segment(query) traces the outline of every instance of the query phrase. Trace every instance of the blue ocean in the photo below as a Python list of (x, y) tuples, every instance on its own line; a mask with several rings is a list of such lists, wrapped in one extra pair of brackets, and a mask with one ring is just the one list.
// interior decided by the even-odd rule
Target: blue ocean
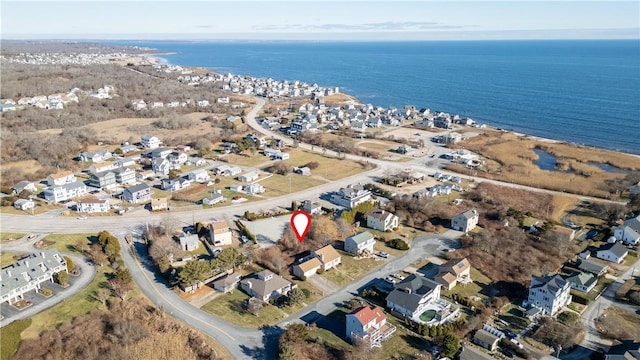
[(408, 104), (468, 116), (481, 123), (528, 134), (592, 146), (640, 154), (640, 42), (636, 40), (555, 40), (551, 41), (459, 41), (403, 42), (220, 42), (122, 42), (118, 44), (145, 46), (177, 54), (163, 57), (170, 63), (208, 68), (216, 72), (241, 74), (278, 79), (299, 80), (324, 86), (339, 86), (342, 91), (374, 105), (401, 107)]

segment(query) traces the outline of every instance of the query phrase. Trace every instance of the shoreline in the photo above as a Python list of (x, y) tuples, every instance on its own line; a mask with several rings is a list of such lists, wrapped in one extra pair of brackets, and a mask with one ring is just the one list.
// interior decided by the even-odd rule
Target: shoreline
[[(501, 131), (508, 132), (520, 137), (526, 137), (532, 140), (550, 143), (565, 144), (581, 148), (591, 149), (601, 151), (619, 153), (630, 155), (640, 159), (640, 149), (638, 149), (636, 153), (617, 149), (611, 149), (579, 143), (567, 140), (547, 138), (541, 136), (524, 133), (520, 131), (512, 129), (508, 129), (486, 123), (477, 123), (485, 126), (484, 130)], [(201, 70), (218, 74), (224, 74), (211, 68), (196, 66), (186, 66), (171, 63), (167, 58), (161, 57), (164, 55), (171, 55), (178, 54), (175, 52), (160, 52), (162, 53), (149, 54), (149, 56), (159, 60), (158, 62), (152, 65), (172, 65), (181, 66), (195, 70)], [(341, 93), (352, 98), (360, 104), (365, 104), (355, 95), (344, 92)], [(414, 106), (419, 109), (421, 107), (414, 104), (404, 104), (403, 106), (407, 105)], [(441, 112), (447, 112), (442, 110), (434, 110), (434, 113)], [(474, 129), (474, 127), (465, 126), (464, 129)], [(243, 74), (234, 74), (238, 76)], [(253, 77), (260, 78), (258, 76)]]

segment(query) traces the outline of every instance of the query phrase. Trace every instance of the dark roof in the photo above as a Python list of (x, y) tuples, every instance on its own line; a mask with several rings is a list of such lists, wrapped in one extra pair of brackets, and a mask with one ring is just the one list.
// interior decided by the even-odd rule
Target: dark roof
[(617, 257), (623, 257), (627, 252), (628, 254), (628, 249), (623, 245), (619, 243), (615, 242), (617, 243), (608, 243), (601, 246), (598, 250), (599, 251), (604, 251), (608, 250), (612, 253)]
[(565, 287), (568, 282), (559, 275), (555, 275), (553, 276), (546, 276), (542, 277), (532, 276), (531, 288), (546, 287), (552, 294), (556, 294)]
[(148, 184), (144, 183), (142, 183), (130, 187), (125, 190), (126, 191), (130, 191), (128, 192), (133, 193), (149, 189), (150, 188)]
[(608, 269), (608, 265), (586, 259), (583, 259), (579, 265), (579, 269), (585, 271), (599, 275), (602, 272), (607, 270)]
[(426, 278), (422, 276), (417, 276), (413, 274), (396, 285), (394, 290), (387, 296), (386, 300), (398, 305), (412, 312), (416, 310), (422, 298), (426, 296), (436, 288), (441, 285), (432, 280)]

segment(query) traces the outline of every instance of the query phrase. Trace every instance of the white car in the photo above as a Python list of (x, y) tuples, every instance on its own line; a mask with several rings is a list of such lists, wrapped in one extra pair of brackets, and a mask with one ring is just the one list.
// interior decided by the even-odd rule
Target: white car
[(78, 216), (77, 219), (82, 220), (86, 220), (87, 218), (87, 216), (83, 216), (85, 215), (81, 216)]
[(383, 258), (388, 258), (389, 254), (385, 252), (378, 252), (377, 255)]
[(394, 274), (392, 276), (397, 279), (400, 280), (404, 280), (405, 278), (405, 277), (398, 273)]
[(395, 285), (396, 282), (395, 281), (392, 277), (388, 276), (384, 279), (384, 281), (393, 285)]

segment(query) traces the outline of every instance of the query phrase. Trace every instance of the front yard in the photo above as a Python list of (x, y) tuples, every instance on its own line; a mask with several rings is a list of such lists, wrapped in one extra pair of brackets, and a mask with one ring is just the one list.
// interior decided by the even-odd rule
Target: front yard
[(7, 242), (17, 240), (25, 236), (27, 234), (19, 233), (1, 232), (0, 235), (0, 243), (5, 242)]
[(365, 275), (385, 263), (381, 258), (368, 258), (356, 259), (349, 254), (340, 250), (337, 250), (342, 257), (341, 263), (338, 267), (325, 272), (320, 276), (323, 276), (337, 285), (341, 287)]
[(267, 305), (261, 310), (257, 316), (245, 310), (244, 304), (250, 297), (239, 289), (234, 289), (233, 292), (221, 295), (210, 302), (204, 305), (201, 309), (221, 318), (237, 325), (252, 328), (257, 328), (263, 325), (271, 325), (276, 323), (286, 316), (284, 312), (272, 305)]
[(451, 290), (442, 290), (442, 296), (452, 297), (455, 294), (463, 298), (477, 297), (483, 300), (490, 298), (492, 289), (491, 280), (472, 266), (471, 271), (471, 275), (472, 283), (464, 284), (458, 284)]

